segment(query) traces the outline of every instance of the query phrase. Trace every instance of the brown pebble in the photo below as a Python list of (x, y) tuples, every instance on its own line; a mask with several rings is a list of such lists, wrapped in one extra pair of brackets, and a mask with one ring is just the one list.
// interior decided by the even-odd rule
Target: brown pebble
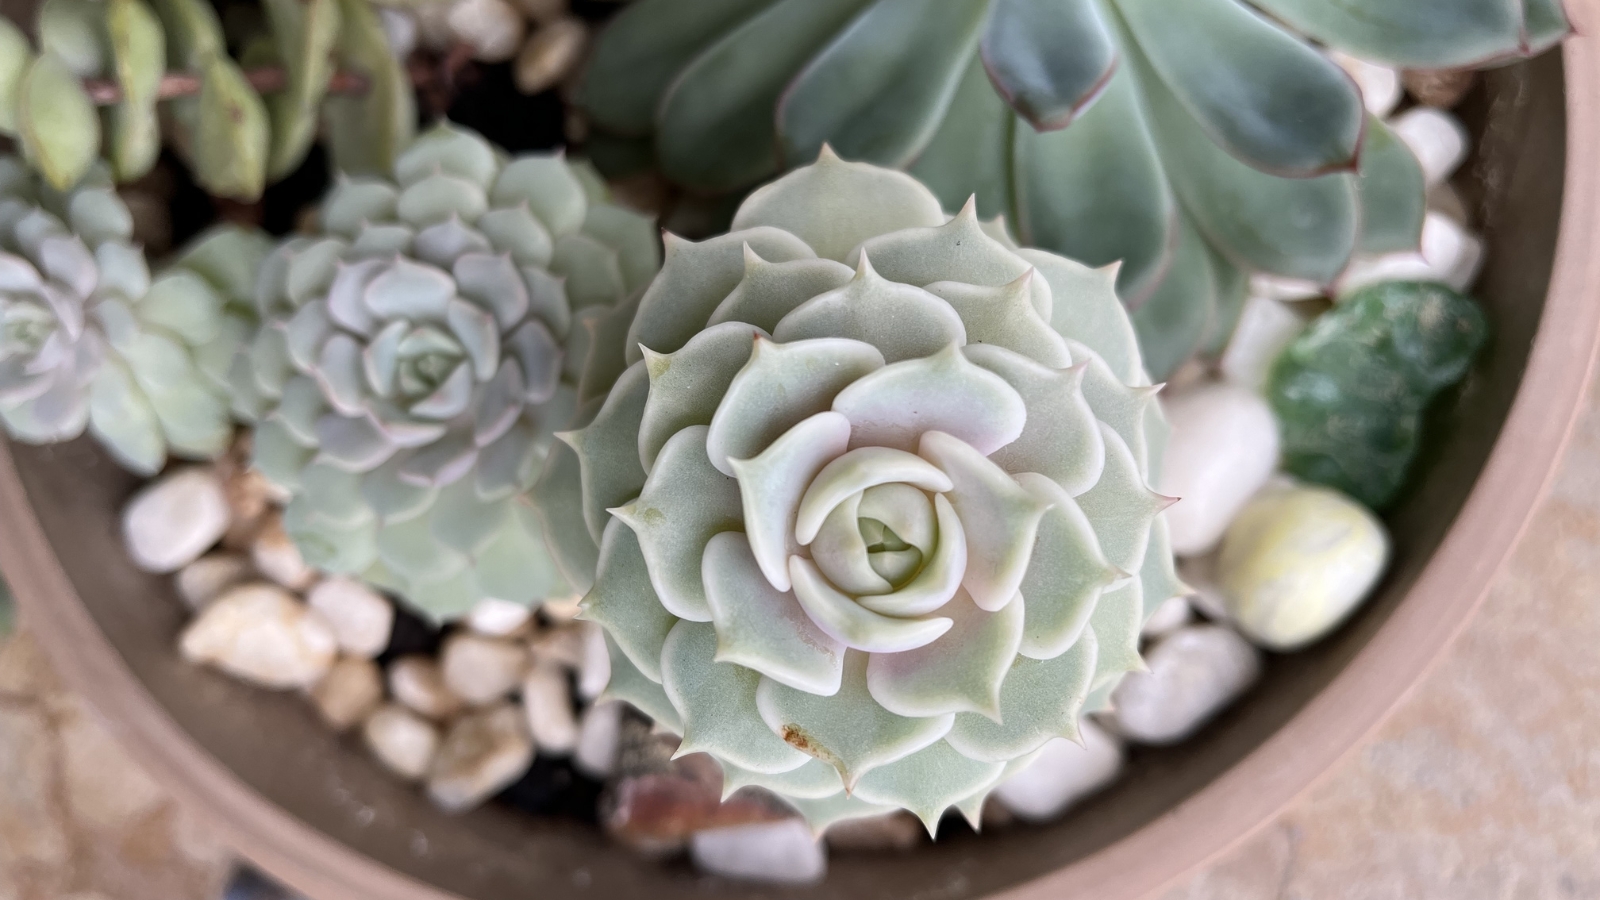
[(514, 72), (516, 85), (519, 91), (529, 95), (539, 93), (554, 86), (573, 70), (581, 57), (587, 38), (587, 27), (582, 21), (572, 17), (565, 17), (542, 26), (530, 36), (517, 56)]
[(1426, 70), (1413, 69), (1402, 71), (1402, 84), (1419, 105), (1450, 109), (1458, 105), (1470, 91), (1476, 82), (1476, 72), (1470, 69), (1448, 69)]

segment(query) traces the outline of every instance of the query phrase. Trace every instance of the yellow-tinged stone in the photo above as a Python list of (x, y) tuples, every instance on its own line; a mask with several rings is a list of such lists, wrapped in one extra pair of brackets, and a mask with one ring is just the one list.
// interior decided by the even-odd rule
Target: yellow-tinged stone
[(1230, 526), (1224, 538), (1217, 568), (1217, 581), (1224, 594), (1229, 614), (1241, 632), (1259, 645), (1278, 651), (1294, 650), (1316, 641), (1337, 626), (1367, 597), (1387, 563), (1390, 542), (1382, 525), (1368, 510), (1342, 494), (1328, 489), (1296, 486), (1266, 490), (1250, 502)]

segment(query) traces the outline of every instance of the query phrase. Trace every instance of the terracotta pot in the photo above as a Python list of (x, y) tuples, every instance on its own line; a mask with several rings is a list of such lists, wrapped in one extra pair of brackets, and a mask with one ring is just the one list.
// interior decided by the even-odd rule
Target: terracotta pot
[[(1600, 45), (1588, 37), (1574, 39), (1563, 54), (1489, 73), (1464, 113), (1479, 135), (1478, 159), (1463, 181), (1493, 250), (1479, 292), (1493, 312), (1494, 345), (1454, 409), (1441, 412), (1423, 481), (1390, 520), (1399, 554), (1382, 590), (1346, 628), (1307, 652), (1272, 659), (1255, 691), (1198, 737), (1177, 748), (1136, 752), (1122, 782), (1058, 824), (944, 841), (907, 854), (836, 856), (826, 883), (783, 896), (864, 900), (983, 897), (1124, 900), (1153, 892), (1249, 835), (1333, 765), (1387, 714), (1464, 624), (1514, 542), (1559, 458), (1590, 372), (1600, 318), (1600, 127)], [(117, 534), (117, 511), (136, 484), (86, 440), (68, 446), (0, 448), (0, 561), (37, 633), (69, 680), (99, 707), (130, 751), (246, 856), (299, 890), (322, 900), (486, 900), (588, 898), (766, 897), (773, 890), (711, 881), (685, 867), (640, 860), (595, 832), (492, 808), (452, 819), (377, 768), (351, 741), (330, 736), (299, 697), (268, 694), (180, 663), (172, 646), (185, 617), (168, 578), (140, 574), (128, 563)]]

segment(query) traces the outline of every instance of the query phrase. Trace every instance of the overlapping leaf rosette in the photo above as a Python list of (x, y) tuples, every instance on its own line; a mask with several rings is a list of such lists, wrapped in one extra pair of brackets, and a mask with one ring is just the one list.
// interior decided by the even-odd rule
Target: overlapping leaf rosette
[(284, 525), (310, 563), (327, 571), (355, 575), (398, 594), (437, 619), (451, 618), (490, 598), (530, 604), (575, 590), (553, 561), (527, 491), (539, 475), (555, 430), (567, 425), (575, 405), (574, 370), (564, 349), (575, 308), (613, 303), (646, 285), (659, 266), (658, 239), (649, 219), (603, 202), (597, 182), (555, 154), (506, 158), (478, 135), (446, 124), (419, 138), (396, 162), (393, 180), (343, 177), (321, 206), (322, 235), (291, 238), (263, 265), (255, 295), (264, 326), (232, 370), (237, 414), (254, 423), (254, 463), (269, 479), (291, 492)]
[(817, 824), (894, 807), (912, 810), (931, 827), (953, 805), (972, 818), (993, 785), (1055, 736), (1074, 737), (1086, 700), (1140, 665), (1136, 639), (1147, 608), (1179, 592), (1160, 512), (1168, 502), (1148, 487), (1165, 432), (1129, 324), (1114, 292), (1115, 269), (1093, 270), (1045, 252), (1016, 249), (997, 224), (979, 223), (972, 205), (949, 219), (932, 193), (907, 175), (824, 154), (818, 162), (757, 191), (741, 205), (731, 233), (695, 244), (668, 236), (665, 267), (646, 292), (595, 320), (580, 417), (590, 420), (551, 461), (551, 477), (570, 467), (581, 471), (582, 516), (560, 532), (586, 534), (598, 544), (598, 572), (582, 615), (604, 625), (612, 645), (612, 692), (683, 735), (682, 752), (707, 751), (725, 768), (728, 790), (757, 784), (789, 798)]
[(70, 192), (55, 192), (14, 157), (0, 156), (0, 417), (13, 438), (34, 444), (74, 439), (88, 429), (126, 469), (154, 475), (171, 455), (207, 459), (224, 451), (231, 433), (225, 377), (227, 365), (248, 326), (229, 304), (242, 288), (243, 274), (267, 252), (264, 237), (228, 227), (209, 233), (172, 268), (153, 278), (141, 248), (132, 243), (132, 214), (116, 194), (104, 169), (95, 169)]

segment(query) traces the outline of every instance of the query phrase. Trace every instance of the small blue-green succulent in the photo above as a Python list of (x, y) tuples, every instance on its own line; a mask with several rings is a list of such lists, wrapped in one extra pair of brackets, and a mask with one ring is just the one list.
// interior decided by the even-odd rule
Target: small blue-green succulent
[(269, 249), (264, 237), (228, 227), (209, 233), (168, 270), (153, 278), (142, 250), (131, 242), (132, 217), (99, 168), (69, 192), (56, 192), (13, 157), (0, 157), (0, 417), (13, 438), (35, 444), (73, 439), (88, 429), (128, 470), (147, 475), (159, 471), (169, 455), (208, 459), (224, 451), (231, 434), (226, 382), (226, 367), (249, 326), (231, 301), (245, 291), (249, 273)]
[[(1017, 246), (968, 207), (951, 219), (932, 192), (904, 173), (841, 160), (824, 150), (820, 160), (754, 192), (739, 209), (732, 232), (697, 244), (668, 236), (664, 268), (642, 295), (585, 316), (593, 334), (580, 388), (579, 429), (564, 435), (539, 489), (574, 561), (599, 560), (582, 612), (610, 635), (612, 691), (683, 735), (682, 752), (706, 751), (725, 769), (727, 790), (758, 784), (789, 799), (816, 823), (903, 807), (933, 826), (951, 806), (974, 818), (989, 790), (1055, 736), (1074, 736), (1086, 702), (1141, 665), (1136, 641), (1146, 610), (1179, 592), (1161, 511), (1168, 501), (1148, 488), (1166, 433), (1128, 320), (1113, 289), (1114, 273)], [(582, 503), (557, 502), (578, 471)]]
[(527, 495), (544, 462), (554, 431), (567, 425), (575, 405), (575, 356), (566, 351), (575, 309), (613, 304), (646, 285), (659, 267), (658, 239), (649, 219), (604, 202), (598, 182), (557, 155), (506, 157), (477, 134), (444, 124), (421, 137), (398, 158), (392, 179), (342, 178), (320, 207), (322, 234), (289, 239), (264, 263), (254, 294), (263, 327), (231, 370), (236, 412), (254, 425), (254, 463), (269, 479), (292, 493), (284, 525), (310, 563), (328, 571), (359, 576), (443, 620), (490, 598), (530, 604), (582, 588), (561, 572), (546, 549), (545, 531)]

